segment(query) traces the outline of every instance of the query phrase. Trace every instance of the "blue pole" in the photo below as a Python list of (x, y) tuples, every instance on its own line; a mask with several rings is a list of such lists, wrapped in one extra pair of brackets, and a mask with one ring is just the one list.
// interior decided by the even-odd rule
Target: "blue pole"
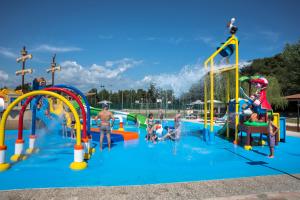
[(35, 99), (34, 103), (32, 107), (32, 127), (31, 129), (32, 133), (30, 134), (35, 135), (36, 129), (36, 113), (37, 105), (40, 100), (42, 97), (43, 96), (37, 96)]
[(203, 137), (205, 142), (209, 142), (209, 129), (204, 127), (203, 130)]
[(215, 136), (215, 132), (213, 131), (209, 131), (209, 144), (214, 144)]
[(86, 106), (87, 110), (87, 135), (90, 136), (90, 106), (88, 101), (85, 95), (78, 89), (72, 86), (61, 84), (57, 85), (52, 86), (55, 87), (56, 87), (69, 89), (81, 96)]

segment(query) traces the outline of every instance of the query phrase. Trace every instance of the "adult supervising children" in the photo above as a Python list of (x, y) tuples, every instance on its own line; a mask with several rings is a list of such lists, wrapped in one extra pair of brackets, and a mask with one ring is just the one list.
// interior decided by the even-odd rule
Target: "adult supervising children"
[(158, 113), (158, 117), (160, 120), (161, 125), (162, 124), (164, 116), (163, 111), (161, 108)]
[[(104, 134), (106, 133), (107, 140), (108, 146), (108, 150), (110, 150), (111, 146), (111, 137), (110, 139), (111, 128), (113, 125), (115, 120), (113, 114), (108, 110), (108, 106), (107, 104), (103, 104), (103, 110), (98, 113), (98, 114), (95, 118), (96, 122), (100, 117), (101, 122), (100, 123), (100, 150), (102, 151), (103, 142)], [(110, 124), (110, 120), (112, 120), (112, 124)]]
[(179, 128), (181, 120), (181, 116), (180, 111), (179, 109), (178, 111), (174, 118), (174, 125), (175, 129)]

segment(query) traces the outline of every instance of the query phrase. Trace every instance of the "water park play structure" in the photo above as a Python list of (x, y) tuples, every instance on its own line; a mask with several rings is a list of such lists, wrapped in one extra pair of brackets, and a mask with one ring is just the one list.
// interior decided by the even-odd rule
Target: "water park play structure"
[[(73, 98), (79, 104), (82, 116), (83, 122), (82, 127), (83, 131), (82, 135), (82, 139), (85, 145), (85, 150), (86, 150), (84, 154), (85, 159), (89, 159), (90, 145), (90, 143), (89, 138), (87, 134), (86, 121), (87, 121), (86, 117), (86, 113), (81, 101), (80, 100), (75, 94), (68, 90), (63, 88), (53, 87), (49, 87), (51, 88), (45, 88), (42, 90), (49, 91), (62, 92)], [(18, 140), (23, 140), (23, 115), (28, 105), (34, 98), (34, 96), (28, 98), (22, 107), (19, 116), (18, 138)], [(32, 132), (30, 138), (32, 138), (32, 141), (28, 150), (27, 149), (27, 153), (32, 153), (34, 150), (34, 144), (36, 125), (35, 127), (36, 121), (36, 117), (37, 103), (35, 103), (32, 109), (32, 129), (31, 127)], [(36, 98), (36, 102), (39, 102), (42, 97), (43, 96), (38, 96), (40, 97)], [(19, 157), (13, 157), (12, 160), (17, 162), (18, 158)]]
[[(46, 95), (51, 96), (57, 98), (62, 101), (69, 107), (71, 111), (74, 116), (76, 123), (75, 122), (76, 132), (76, 144), (74, 147), (74, 162), (71, 163), (70, 168), (75, 169), (83, 169), (87, 167), (87, 163), (85, 161), (84, 163), (83, 150), (84, 148), (82, 144), (81, 137), (81, 133), (80, 120), (78, 115), (77, 112), (72, 104), (64, 97), (56, 93), (48, 91), (44, 91), (40, 90), (41, 91), (36, 91), (30, 92), (19, 97), (8, 106), (6, 110), (3, 114), (0, 125), (0, 171), (7, 170), (10, 166), (10, 164), (5, 162), (5, 152), (7, 148), (5, 144), (5, 123), (9, 113), (14, 107), (16, 105), (21, 101), (27, 98), (28, 97), (42, 95)], [(18, 157), (19, 159), (23, 159), (26, 157), (21, 157), (24, 145), (24, 140), (17, 140), (15, 144), (15, 153), (14, 157)]]
[[(239, 41), (235, 34), (237, 30), (237, 27), (233, 26), (235, 19), (233, 18), (229, 26), (230, 32), (232, 34), (225, 43), (214, 52), (204, 63), (205, 69), (207, 69), (210, 63), (209, 75), (210, 85), (210, 125), (208, 131), (208, 119), (207, 112), (208, 114), (207, 99), (207, 85), (208, 79), (206, 75), (204, 78), (204, 127), (203, 131), (205, 140), (210, 143), (214, 142), (215, 135), (214, 126), (214, 78), (215, 74), (226, 73), (226, 92), (227, 112), (228, 118), (225, 124), (226, 130), (226, 137), (230, 138), (230, 131), (234, 130), (234, 138), (233, 143), (237, 144), (242, 141), (242, 133), (247, 132), (247, 138), (246, 145), (243, 147), (247, 150), (251, 150), (251, 134), (260, 133), (260, 138), (262, 138), (262, 134), (268, 134), (267, 124), (268, 114), (275, 117), (273, 122), (280, 128), (280, 118), (279, 113), (273, 113), (272, 109), (267, 100), (266, 96), (266, 92), (268, 81), (263, 77), (248, 78), (250, 84), (255, 84), (259, 87), (256, 92), (251, 98), (246, 96), (247, 99), (240, 99), (240, 91), (244, 91), (239, 86), (239, 81), (244, 81), (247, 79), (243, 78), (239, 79)], [(226, 58), (228, 62), (231, 55), (235, 54), (235, 61), (233, 65), (218, 69), (214, 69), (214, 59), (219, 55)], [(235, 98), (231, 100), (230, 97), (230, 79), (229, 72), (234, 70), (235, 76)], [(247, 121), (244, 112), (245, 108), (253, 107), (252, 112), (256, 114), (259, 117), (253, 122)], [(240, 141), (238, 136), (239, 132), (241, 134)], [(281, 139), (277, 136), (277, 142)], [(248, 106), (243, 107), (244, 103)], [(262, 141), (261, 144), (265, 144)], [(286, 131), (281, 129), (282, 131)]]
[[(268, 134), (268, 119), (271, 115), (274, 117), (273, 121), (276, 126), (279, 127), (279, 132), (276, 136), (276, 146), (280, 139), (280, 117), (279, 113), (273, 113), (272, 108), (267, 99), (266, 91), (268, 86), (268, 82), (267, 79), (261, 76), (257, 76), (249, 77), (244, 76), (240, 78), (240, 82), (248, 82), (249, 86), (249, 96), (245, 93), (242, 87), (240, 88), (240, 92), (244, 97), (246, 99), (240, 99), (239, 118), (240, 123), (239, 124), (239, 132), (246, 132), (247, 136), (246, 141), (246, 145), (243, 147), (248, 150), (252, 148), (251, 143), (251, 137), (252, 133), (260, 133), (260, 143), (264, 145), (264, 141), (262, 139), (262, 134)], [(232, 111), (232, 107), (234, 107), (235, 101), (229, 101), (229, 117), (230, 121), (233, 121), (232, 116), (233, 112)], [(255, 93), (251, 95), (251, 85), (254, 85), (256, 89)], [(242, 139), (242, 135), (241, 133), (240, 142)], [(229, 122), (229, 126), (233, 126)]]
[[(213, 143), (215, 135), (214, 130), (214, 101), (214, 75), (216, 72), (214, 69), (214, 60), (219, 54), (223, 56), (229, 58), (235, 51), (235, 63), (232, 67), (228, 67), (221, 70), (224, 72), (231, 70), (235, 70), (235, 98), (236, 102), (238, 102), (239, 96), (239, 42), (235, 34), (236, 30), (229, 39), (210, 56), (204, 63), (205, 69), (209, 68), (208, 67), (208, 63), (210, 63), (210, 70), (209, 74), (210, 80), (210, 128), (208, 131), (207, 114), (208, 111), (207, 106), (207, 77), (204, 78), (204, 133), (205, 137), (209, 142)], [(236, 112), (234, 129), (235, 131), (235, 139), (234, 141), (237, 145), (238, 141), (238, 103), (236, 103), (235, 114)], [(230, 85), (229, 81), (229, 77), (228, 76), (226, 91), (227, 102), (229, 102), (230, 97), (229, 96)], [(232, 19), (230, 27), (231, 29), (235, 20)], [(227, 53), (222, 53), (220, 52), (229, 52)]]
[[(8, 102), (8, 90), (1, 91), (1, 107), (4, 112), (1, 120), (0, 129), (0, 171), (7, 170), (10, 166), (10, 164), (5, 162), (5, 153), (7, 149), (5, 142), (5, 124), (11, 110), (18, 104), (21, 109), (19, 113), (18, 130), (18, 136), (15, 145), (15, 149), (14, 153), (11, 157), (11, 161), (15, 162), (23, 160), (27, 158), (28, 155), (39, 151), (35, 144), (36, 142), (36, 118), (42, 120), (44, 124), (48, 125), (55, 123), (54, 127), (61, 127), (61, 118), (69, 118), (69, 122), (72, 114), (74, 116), (76, 133), (76, 143), (74, 147), (74, 162), (71, 163), (70, 168), (76, 170), (80, 170), (86, 168), (87, 164), (84, 160), (89, 160), (95, 149), (90, 146), (91, 139), (99, 141), (99, 130), (96, 128), (91, 128), (92, 123), (91, 118), (91, 109), (96, 114), (102, 109), (91, 108), (85, 96), (82, 92), (73, 86), (63, 85), (56, 85), (52, 87), (45, 87), (45, 80), (42, 78), (38, 78), (33, 80), (33, 91), (25, 94), (19, 92), (17, 97), (10, 100), (10, 104), (8, 103), (4, 106), (4, 99)], [(120, 113), (115, 117), (119, 119), (119, 130), (112, 130), (112, 141), (119, 141), (137, 139), (139, 134), (137, 132), (124, 130), (123, 123), (123, 117), (127, 117), (126, 113), (118, 112)], [(23, 120), (24, 114), (29, 104), (31, 105), (32, 114), (31, 131), (29, 138), (29, 147), (24, 155)], [(53, 92), (58, 92), (68, 96), (74, 100), (70, 101), (63, 96)], [(82, 118), (82, 124), (80, 124), (79, 114), (76, 110), (80, 110)], [(57, 108), (54, 109), (54, 100), (51, 98), (56, 98), (57, 102)], [(64, 107), (64, 103), (69, 108), (71, 112), (67, 112)], [(48, 115), (45, 113), (50, 111)], [(72, 125), (67, 123), (66, 123), (66, 125)], [(72, 127), (70, 127), (71, 132)]]

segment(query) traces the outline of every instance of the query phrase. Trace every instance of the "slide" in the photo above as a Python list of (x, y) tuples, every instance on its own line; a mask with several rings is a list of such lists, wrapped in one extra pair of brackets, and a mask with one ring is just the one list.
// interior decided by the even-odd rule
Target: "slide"
[(52, 98), (48, 98), (49, 106), (50, 108), (50, 112), (55, 114), (58, 115), (62, 115), (64, 113), (63, 106), (63, 102), (59, 100), (58, 99), (55, 107), (54, 104), (54, 103)]
[(103, 109), (92, 107), (91, 108), (90, 106), (91, 116), (95, 116), (99, 114), (98, 113)]
[[(93, 117), (91, 116), (95, 116), (103, 109), (97, 108), (90, 106), (90, 113), (91, 111), (90, 116)], [(71, 102), (73, 106), (74, 106), (76, 110), (80, 109), (80, 108), (77, 102), (73, 100)], [(85, 108), (86, 111), (86, 106), (84, 102), (84, 101), (81, 100)]]
[(3, 112), (5, 110), (5, 106), (4, 97), (3, 99), (0, 95), (0, 112)]
[(128, 121), (130, 121), (134, 123), (138, 123), (139, 127), (144, 128), (148, 127), (147, 126), (145, 122), (146, 122), (146, 117), (144, 115), (133, 113), (127, 113), (118, 111), (114, 111), (114, 113), (123, 115), (126, 119)]
[[(125, 118), (126, 116), (127, 121), (138, 122), (139, 127), (144, 128), (148, 127), (147, 126), (145, 122), (146, 122), (146, 118), (145, 116), (140, 114), (130, 113), (120, 111), (112, 110), (113, 114), (119, 114), (124, 116)], [(92, 118), (92, 116), (96, 116), (102, 109), (93, 107), (90, 107), (91, 114), (90, 114)], [(71, 102), (75, 108), (75, 109), (79, 109), (79, 105), (74, 101), (71, 101)]]
[[(50, 106), (49, 102), (47, 98), (42, 97), (42, 102), (41, 107), (37, 109), (36, 116), (39, 119), (46, 125), (52, 129), (60, 129), (61, 127), (61, 125), (60, 120), (59, 120), (57, 115), (53, 113), (50, 112), (49, 115), (46, 115), (48, 108), (50, 111)], [(31, 105), (37, 104), (36, 99), (34, 99)]]
[[(63, 102), (57, 99), (57, 103), (55, 108), (54, 105), (52, 98), (48, 98), (50, 109), (50, 111), (51, 113), (56, 115), (57, 116), (61, 116), (63, 114), (65, 115), (66, 123), (67, 127), (70, 127), (72, 122), (72, 121), (71, 117), (72, 113), (66, 112), (64, 109), (64, 105), (63, 107), (64, 103)], [(79, 107), (78, 108), (74, 106), (74, 104), (73, 105), (77, 111), (79, 109), (80, 109), (78, 104), (75, 104)]]

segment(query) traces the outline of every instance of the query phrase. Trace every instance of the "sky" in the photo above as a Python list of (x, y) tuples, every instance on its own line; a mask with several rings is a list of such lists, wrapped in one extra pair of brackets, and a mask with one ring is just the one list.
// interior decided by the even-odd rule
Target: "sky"
[(26, 75), (25, 82), (31, 82), (34, 77), (45, 77), (48, 81), (52, 77), (45, 72), (50, 65), (52, 56), (56, 53), (56, 61), (63, 69), (56, 74), (56, 82), (74, 85), (86, 92), (91, 88), (98, 88), (103, 85), (109, 90), (147, 88), (152, 81), (159, 87), (175, 90), (177, 95), (187, 90), (194, 83), (199, 80), (204, 72), (203, 63), (229, 35), (226, 25), (231, 18), (235, 16), (238, 29), (237, 36), (240, 41), (240, 59), (242, 63), (253, 59), (272, 56), (282, 51), (286, 43), (296, 43), (300, 38), (300, 14), (299, 9), (300, 1), (294, 0), (229, 0), (225, 1), (217, 0), (168, 0), (105, 0), (51, 0), (29, 0), (25, 2), (14, 0), (1, 0), (0, 13), (0, 88), (5, 85), (13, 88), (21, 82), (21, 77), (15, 76), (15, 71), (21, 69), (21, 65), (15, 61), (20, 55), (20, 50), (25, 45), (29, 53), (33, 55), (33, 59), (26, 61), (26, 67), (34, 70), (33, 74)]

